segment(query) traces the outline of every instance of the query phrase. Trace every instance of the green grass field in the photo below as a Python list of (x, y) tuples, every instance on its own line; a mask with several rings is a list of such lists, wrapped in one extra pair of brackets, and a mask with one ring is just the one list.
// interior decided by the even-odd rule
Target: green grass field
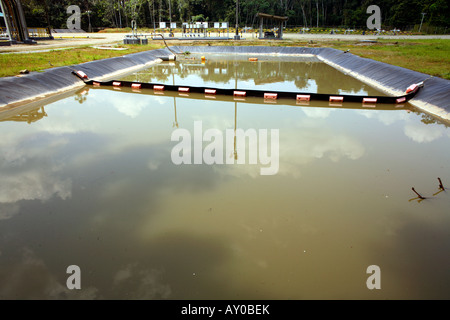
[(369, 46), (362, 46), (359, 44), (333, 44), (336, 49), (350, 49), (350, 52), (356, 55), (367, 58), (402, 67), (446, 79), (450, 79), (450, 40), (431, 39), (433, 40), (401, 40), (395, 41), (379, 40), (378, 43), (374, 43)]
[[(349, 49), (351, 53), (362, 57), (368, 58), (450, 80), (450, 40), (427, 39), (425, 40), (379, 40), (375, 43), (370, 43), (346, 40), (342, 41), (333, 40), (313, 41), (281, 40), (275, 40), (271, 41), (263, 40), (218, 41), (196, 41), (195, 45), (226, 45), (230, 46), (249, 45), (284, 46), (317, 47), (329, 47), (344, 50)], [(154, 41), (146, 45), (117, 45), (128, 49), (123, 51), (118, 51), (97, 49), (87, 46), (62, 50), (54, 50), (46, 52), (26, 53), (17, 54), (13, 53), (0, 54), (0, 77), (18, 75), (21, 70), (26, 69), (30, 71), (41, 71), (49, 68), (61, 66), (74, 65), (85, 62), (107, 58), (164, 47), (164, 43), (160, 41)], [(177, 45), (192, 45), (193, 41), (178, 41)]]
[(160, 48), (165, 45), (157, 43), (153, 43), (145, 46), (131, 45), (122, 45), (122, 47), (126, 47), (128, 50), (120, 51), (98, 49), (86, 46), (76, 48), (53, 50), (47, 52), (25, 53), (16, 53), (0, 54), (0, 75), (1, 77), (18, 75), (20, 71), (26, 69), (30, 71), (41, 71), (49, 68), (56, 67), (80, 64), (86, 62), (114, 57), (146, 50), (150, 50)]

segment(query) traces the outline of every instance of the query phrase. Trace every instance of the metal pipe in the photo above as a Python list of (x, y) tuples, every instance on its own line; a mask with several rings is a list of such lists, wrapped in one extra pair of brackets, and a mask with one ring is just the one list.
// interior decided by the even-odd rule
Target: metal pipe
[(4, 18), (7, 31), (8, 37), (9, 37), (9, 41), (13, 41), (13, 39), (10, 30), (12, 30), (12, 29), (9, 18), (8, 17), (8, 12), (4, 10), (3, 2), (4, 1), (0, 0), (0, 7), (3, 14), (3, 18)]

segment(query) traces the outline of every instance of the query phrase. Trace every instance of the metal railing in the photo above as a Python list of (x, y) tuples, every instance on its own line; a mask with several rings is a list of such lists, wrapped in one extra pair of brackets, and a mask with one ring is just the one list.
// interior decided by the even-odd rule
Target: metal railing
[(52, 36), (50, 30), (49, 32), (49, 28), (43, 28), (29, 27), (28, 29), (28, 33), (30, 38), (51, 38)]

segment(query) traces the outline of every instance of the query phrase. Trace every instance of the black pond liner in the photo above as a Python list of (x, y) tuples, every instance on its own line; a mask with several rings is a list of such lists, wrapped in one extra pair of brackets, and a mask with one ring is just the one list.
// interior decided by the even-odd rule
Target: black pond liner
[(87, 74), (90, 78), (97, 78), (102, 79), (121, 72), (126, 72), (135, 68), (143, 68), (156, 61), (161, 57), (167, 57), (173, 54), (166, 49), (157, 49), (123, 56), (93, 61), (73, 66), (59, 67), (48, 69), (42, 72), (35, 72), (21, 76), (0, 78), (0, 108), (12, 104), (16, 104), (24, 101), (46, 96), (85, 85), (82, 80), (74, 76), (72, 72), (76, 70), (82, 71)]
[(255, 46), (172, 46), (165, 49), (159, 49), (85, 63), (73, 66), (53, 68), (42, 72), (35, 72), (18, 77), (6, 77), (0, 79), (0, 108), (35, 99), (85, 85), (85, 81), (74, 75), (74, 71), (83, 71), (90, 80), (109, 81), (120, 73), (129, 73), (140, 68), (146, 68), (150, 63), (162, 60), (168, 60), (173, 53), (180, 54), (187, 52), (203, 54), (213, 53), (218, 54), (276, 55), (283, 59), (283, 55), (314, 55), (320, 60), (358, 79), (382, 90), (394, 97), (405, 95), (407, 88), (412, 84), (424, 82), (423, 86), (408, 103), (431, 115), (450, 122), (450, 81), (407, 69), (356, 56), (351, 53), (329, 48), (281, 47)]
[[(295, 92), (277, 91), (263, 90), (241, 89), (237, 88), (229, 89), (211, 87), (179, 85), (170, 85), (158, 83), (146, 83), (117, 80), (103, 81), (85, 80), (85, 84), (97, 86), (111, 86), (131, 88), (135, 86), (140, 89), (152, 89), (158, 92), (164, 91), (175, 92), (184, 92), (206, 94), (212, 94), (207, 91), (214, 91), (213, 95), (221, 95), (263, 98), (268, 99), (279, 99), (301, 100), (306, 98), (307, 101), (314, 100), (336, 102), (355, 102), (373, 104), (381, 103), (382, 104), (402, 104), (408, 101), (415, 96), (418, 91), (420, 91), (420, 86), (416, 86), (414, 90), (402, 96), (367, 96), (338, 94), (325, 94), (302, 92), (297, 91)], [(73, 73), (82, 79), (82, 77), (75, 72)], [(374, 103), (369, 99), (375, 99)], [(275, 95), (274, 98), (270, 95)], [(365, 101), (366, 98), (370, 100)]]

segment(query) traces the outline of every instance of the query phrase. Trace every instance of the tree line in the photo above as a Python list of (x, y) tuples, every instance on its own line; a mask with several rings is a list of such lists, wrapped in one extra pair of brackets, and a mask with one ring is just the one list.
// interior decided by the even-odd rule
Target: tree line
[(376, 5), (381, 8), (382, 28), (405, 28), (422, 23), (440, 27), (447, 27), (450, 23), (450, 9), (448, 0), (367, 0), (360, 1), (354, 0), (21, 0), (29, 27), (37, 27), (66, 28), (66, 22), (69, 15), (65, 9), (70, 5), (78, 5), (81, 10), (82, 28), (87, 31), (89, 22), (95, 31), (101, 28), (122, 28), (131, 26), (131, 21), (136, 20), (138, 27), (158, 28), (160, 22), (192, 22), (202, 21), (215, 22), (229, 22), (231, 26), (235, 25), (237, 8), (239, 19), (239, 26), (258, 28), (258, 19), (255, 15), (259, 12), (288, 17), (287, 26), (292, 26), (312, 28), (317, 27), (345, 27), (352, 28), (365, 27), (367, 19), (371, 14), (366, 13), (368, 5)]

